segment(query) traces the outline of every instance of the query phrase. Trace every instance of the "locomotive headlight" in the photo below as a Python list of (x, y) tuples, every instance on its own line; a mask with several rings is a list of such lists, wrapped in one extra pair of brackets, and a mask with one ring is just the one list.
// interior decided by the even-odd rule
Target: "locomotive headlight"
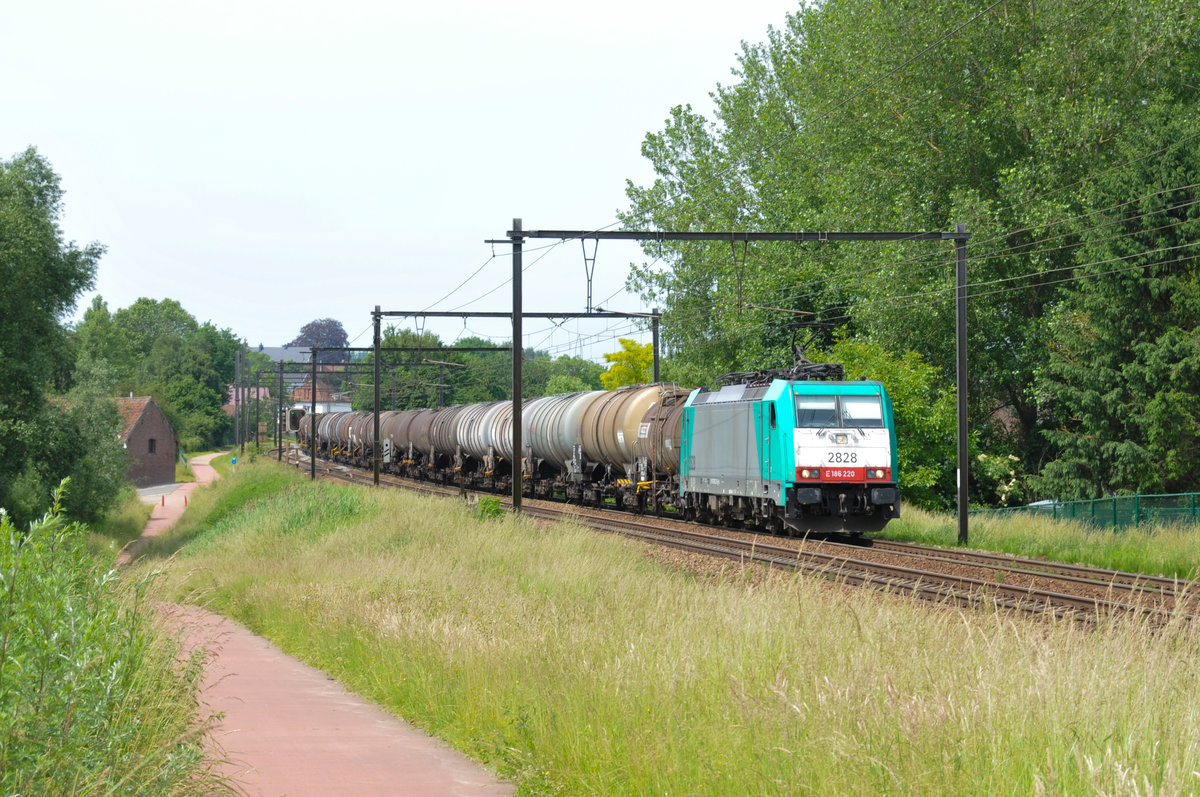
[(848, 438), (846, 434), (836, 434), (834, 437), (835, 444), (842, 445), (846, 445), (848, 441)]

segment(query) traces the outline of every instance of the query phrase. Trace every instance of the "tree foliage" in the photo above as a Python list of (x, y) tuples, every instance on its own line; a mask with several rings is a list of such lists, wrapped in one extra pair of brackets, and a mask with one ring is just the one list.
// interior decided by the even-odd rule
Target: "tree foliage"
[(622, 351), (603, 354), (606, 362), (610, 363), (609, 368), (600, 377), (603, 387), (610, 390), (622, 386), (651, 382), (653, 377), (653, 346), (649, 344), (640, 344), (630, 339), (618, 339)]
[[(1194, 118), (1200, 85), (1188, 76), (1200, 71), (1200, 20), (1183, 0), (1082, 4), (1059, 1), (990, 5), (831, 0), (805, 6), (759, 44), (744, 45), (734, 82), (716, 88), (714, 120), (683, 106), (673, 109), (662, 130), (647, 135), (642, 150), (656, 172), (650, 185), (628, 184), (627, 227), (640, 229), (789, 231), (949, 230), (964, 222), (973, 236), (969, 248), (971, 382), (966, 386), (979, 455), (1022, 460), (1017, 471), (1038, 472), (1062, 453), (1103, 470), (1114, 460), (1080, 450), (1073, 456), (1069, 438), (1045, 433), (1048, 424), (1063, 425), (1053, 404), (1066, 395), (1038, 385), (1038, 376), (1068, 316), (1086, 328), (1098, 312), (1120, 319), (1162, 312), (1162, 303), (1079, 306), (1081, 287), (1095, 275), (1085, 267), (1101, 259), (1100, 239), (1115, 236), (1117, 250), (1129, 243), (1129, 228), (1097, 228), (1097, 211), (1168, 187), (1194, 197), (1196, 182), (1182, 169), (1154, 174), (1167, 139), (1149, 134), (1164, 116)], [(849, 339), (871, 340), (899, 359), (912, 351), (937, 369), (939, 388), (949, 390), (954, 374), (953, 251), (947, 243), (743, 244), (728, 242), (649, 243), (628, 281), (645, 299), (664, 307), (663, 341), (671, 356), (666, 372), (685, 381), (710, 380), (719, 373), (790, 364), (786, 327), (797, 315), (845, 328)], [(1132, 438), (1079, 416), (1076, 430), (1150, 452), (1165, 464), (1189, 459), (1187, 395), (1198, 387), (1186, 381), (1172, 393), (1148, 392), (1146, 377), (1120, 370), (1124, 399), (1147, 408), (1128, 420), (1141, 431)], [(1109, 170), (1134, 161), (1143, 165), (1115, 191), (1099, 196)], [(1166, 464), (1139, 487), (1179, 485), (1180, 466)], [(1174, 128), (1173, 136), (1196, 150), (1191, 123)], [(1076, 485), (1079, 492), (1101, 489), (1095, 479)], [(1168, 286), (1169, 295), (1182, 298), (1182, 281)], [(1172, 339), (1187, 340), (1186, 321)], [(1138, 272), (1134, 280), (1161, 279)]]
[[(296, 337), (285, 345), (289, 347), (298, 346), (325, 348), (343, 348), (348, 346), (349, 338), (341, 322), (332, 318), (322, 318), (309, 322), (302, 327)], [(343, 362), (349, 359), (344, 352), (327, 351), (319, 353), (317, 362)]]
[(116, 395), (134, 394), (153, 396), (170, 422), (184, 449), (194, 450), (214, 446), (226, 440), (233, 425), (221, 409), (227, 398), (226, 386), (234, 381), (236, 353), (242, 344), (229, 329), (219, 330), (209, 323), (200, 324), (177, 300), (140, 298), (131, 305), (111, 314), (102, 298), (96, 297), (76, 329), (78, 356), (111, 369), (116, 381)]
[(54, 428), (57, 411), (46, 406), (45, 397), (52, 390), (55, 374), (70, 372), (71, 351), (62, 321), (83, 290), (91, 287), (103, 246), (93, 243), (81, 248), (64, 240), (59, 226), (63, 197), (59, 178), (41, 155), (31, 148), (8, 161), (0, 161), (0, 286), (0, 430), (0, 505), (10, 508), (18, 522), (25, 522), (46, 506), (52, 488), (59, 483), (42, 458), (41, 439)]
[[(1038, 384), (1045, 405), (1053, 409), (1054, 424), (1046, 433), (1062, 453), (1044, 469), (1043, 489), (1057, 496), (1083, 498), (1130, 492), (1200, 491), (1200, 394), (1200, 210), (1193, 187), (1200, 183), (1200, 150), (1184, 143), (1200, 138), (1200, 114), (1170, 105), (1156, 105), (1150, 112), (1143, 130), (1124, 139), (1118, 149), (1119, 167), (1097, 176), (1087, 189), (1093, 224), (1078, 251), (1080, 279), (1077, 288), (1054, 308), (1049, 318), (1054, 335), (1047, 365)], [(1153, 160), (1136, 157), (1146, 152), (1160, 153)]]

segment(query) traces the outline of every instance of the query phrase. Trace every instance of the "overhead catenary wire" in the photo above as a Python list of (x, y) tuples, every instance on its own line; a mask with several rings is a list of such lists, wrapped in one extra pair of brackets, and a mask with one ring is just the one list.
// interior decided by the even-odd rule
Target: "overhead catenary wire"
[[(993, 3), (937, 40), (889, 71), (840, 101), (826, 106), (825, 110), (835, 109), (850, 101), (855, 97), (879, 85), (928, 53), (941, 42), (966, 26), (977, 21), (984, 14), (997, 7), (1000, 3)], [(915, 256), (899, 261), (891, 261), (888, 265), (862, 272), (864, 274), (878, 273), (888, 268), (895, 268), (898, 262), (913, 262), (924, 263), (929, 268), (935, 267), (942, 268), (945, 261), (944, 258), (925, 255), (919, 259)], [(973, 252), (972, 263), (979, 263), (982, 259), (1003, 256), (998, 252), (979, 252), (976, 246), (984, 241), (977, 240), (973, 244)], [(1064, 25), (1076, 18), (1085, 11), (1099, 4), (1099, 0), (1080, 9), (1076, 14), (1056, 23), (1060, 26)], [(1025, 243), (1008, 247), (1014, 254), (1026, 249), (1034, 247), (1036, 243)], [(510, 279), (471, 302), (484, 298), (510, 283)], [(1025, 230), (1010, 230), (1003, 234), (1009, 236), (1035, 229), (1032, 227)], [(1066, 190), (1070, 187), (1064, 186), (1052, 192), (1041, 195), (1042, 199), (1058, 191)], [(550, 250), (559, 245), (560, 242), (546, 245), (543, 249)], [(601, 230), (611, 228), (615, 223), (596, 228)], [(947, 87), (960, 83), (966, 78), (961, 78), (953, 83), (947, 85)], [(539, 250), (535, 247), (526, 249), (527, 252)], [(1002, 240), (1002, 236), (997, 236), (991, 240)], [(1026, 201), (1038, 201), (1036, 196)], [(912, 107), (914, 103), (910, 103), (906, 108)], [(469, 306), (469, 302), (459, 307)], [(534, 265), (532, 262), (526, 270)], [(498, 336), (486, 336), (494, 338)]]
[[(843, 100), (833, 107), (839, 107), (885, 80), (934, 49), (942, 42), (957, 34), (961, 30), (1004, 1), (998, 0), (941, 37), (903, 63)], [(501, 284), (479, 296), (460, 305), (456, 309), (461, 309), (485, 298), (511, 282), (510, 278)], [(429, 306), (435, 306), (458, 291), (483, 269), (482, 265), (466, 280), (441, 299)], [(547, 253), (563, 242), (558, 242), (541, 247), (533, 247), (526, 250), (530, 252), (542, 249)], [(596, 227), (596, 231), (607, 230), (619, 223), (619, 221)], [(543, 255), (522, 269), (526, 271), (542, 259)], [(496, 256), (492, 256), (484, 265), (490, 262)]]
[[(1099, 3), (1095, 2), (1076, 11), (1077, 12), (1064, 20), (1063, 20), (1056, 26), (1052, 26), (1052, 28), (1064, 25), (1072, 20), (1080, 17), (1083, 13), (1085, 11), (1093, 7)], [(1051, 194), (1066, 190), (1073, 186), (1078, 185), (1088, 178), (1081, 178), (1081, 179), (1070, 185), (1061, 187), (1054, 192), (1051, 192)], [(921, 55), (929, 51), (928, 47), (917, 55), (909, 59), (905, 62), (898, 68), (902, 68), (907, 65), (913, 62), (917, 58)], [(863, 93), (861, 89), (859, 92), (857, 92), (849, 98), (841, 102), (830, 105), (827, 104), (826, 108), (830, 109), (838, 107), (843, 104), (855, 95)], [(791, 137), (798, 134), (798, 133), (791, 133), (786, 136), (782, 137), (776, 141), (777, 144), (781, 143)], [(973, 252), (977, 252), (979, 250), (977, 248), (980, 243), (985, 243), (985, 241), (975, 240), (972, 244)], [(1134, 163), (1140, 160), (1148, 157), (1152, 157), (1154, 153), (1149, 153), (1139, 158), (1135, 158), (1127, 163)], [(1012, 235), (1020, 231), (1018, 230), (1011, 230), (1001, 235)], [(1163, 148), (1164, 150), (1179, 145), (1184, 142), (1176, 142), (1167, 147)], [(912, 256), (914, 257), (905, 258), (909, 262), (911, 262), (920, 256)], [(889, 267), (895, 263), (894, 260), (889, 266), (885, 266), (874, 270), (882, 270)], [(979, 18), (979, 15), (977, 15), (967, 22), (972, 22)], [(1122, 164), (1118, 164), (1111, 167), (1114, 169), (1121, 168)], [(972, 261), (978, 260), (978, 256), (972, 257)], [(876, 85), (881, 81), (877, 80), (871, 85)], [(1026, 202), (1035, 201), (1035, 198), (1031, 198)], [(896, 70), (893, 70), (887, 74), (894, 74)], [(966, 78), (959, 78), (961, 79), (955, 83), (962, 82), (960, 81)], [(651, 210), (656, 206), (652, 205), (650, 208)], [(817, 114), (818, 119), (822, 114)], [(997, 236), (997, 240), (998, 239), (1003, 236)], [(985, 9), (985, 11), (990, 10), (991, 6), (989, 9)], [(883, 76), (887, 78), (887, 75)], [(911, 106), (905, 106), (910, 108)], [(1111, 170), (1105, 170), (1110, 172)], [(869, 272), (863, 272), (866, 273), (871, 273)], [(661, 205), (657, 206), (661, 207)]]
[[(1118, 240), (1129, 235), (1124, 233), (1048, 248), (1035, 248), (1039, 245), (1146, 218), (1155, 215), (1187, 208), (1200, 203), (1200, 199), (1194, 199), (1166, 208), (1156, 208), (1137, 215), (1112, 218), (1090, 227), (1080, 228), (1002, 250), (994, 250), (971, 257), (971, 262), (977, 268), (980, 263), (1002, 258), (1035, 253), (1042, 256), (1055, 252), (1061, 252)], [(794, 294), (784, 298), (797, 303), (819, 296), (821, 289), (839, 281), (860, 280), (868, 276), (894, 270), (903, 263), (928, 263), (926, 268), (906, 271), (905, 276), (909, 281), (924, 275), (945, 275), (945, 256), (927, 255), (919, 261), (915, 259), (890, 263), (886, 266), (867, 269), (836, 275), (824, 280), (818, 280), (816, 286), (801, 294)], [(1142, 196), (1104, 208), (1097, 209), (1065, 220), (1075, 221), (1099, 214), (1112, 212), (1156, 195), (1196, 188), (1199, 184), (1190, 184), (1185, 186), (1160, 189)], [(1184, 219), (1138, 232), (1143, 233), (1164, 231), (1193, 222)], [(1042, 268), (1004, 279), (1016, 279), (1043, 273)], [(1056, 270), (1086, 267), (1086, 262), (1060, 267)]]

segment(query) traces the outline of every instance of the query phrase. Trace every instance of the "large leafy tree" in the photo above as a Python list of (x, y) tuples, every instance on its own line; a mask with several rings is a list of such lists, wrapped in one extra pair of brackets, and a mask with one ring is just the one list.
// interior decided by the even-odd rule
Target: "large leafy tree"
[(1200, 183), (1200, 113), (1171, 104), (1154, 104), (1141, 131), (1123, 138), (1116, 159), (1120, 165), (1097, 176), (1087, 191), (1092, 227), (1083, 233), (1084, 244), (1078, 249), (1078, 287), (1053, 309), (1050, 357), (1038, 385), (1046, 406), (1053, 409), (1054, 426), (1046, 432), (1061, 454), (1044, 469), (1044, 490), (1057, 496), (1087, 498), (1123, 492), (1200, 491), (1200, 352), (1200, 209), (1194, 188)]
[[(1090, 226), (1088, 187), (1093, 177), (1112, 166), (1115, 149), (1143, 129), (1155, 100), (1195, 109), (1200, 67), (1200, 22), (1184, 0), (1078, 4), (1064, 0), (989, 5), (828, 0), (792, 15), (761, 44), (744, 46), (734, 84), (717, 87), (715, 120), (682, 106), (673, 110), (664, 129), (648, 135), (642, 149), (657, 173), (651, 185), (628, 185), (627, 227), (681, 230), (948, 230), (961, 221), (970, 229), (971, 414), (979, 445), (999, 454), (1018, 454), (1034, 471), (1053, 455), (1056, 442), (1040, 433), (1049, 414), (1033, 384), (1052, 336), (1047, 313), (1074, 292), (1075, 251)], [(791, 363), (784, 330), (796, 316), (847, 326), (850, 335), (879, 342), (897, 357), (912, 350), (939, 369), (947, 386), (953, 374), (953, 254), (946, 244), (739, 245), (739, 243), (647, 244), (647, 261), (632, 270), (629, 285), (666, 310), (662, 335), (672, 358), (669, 373), (704, 380), (723, 372)], [(1133, 147), (1122, 150), (1128, 158), (1151, 155)]]
[(70, 480), (63, 497), (64, 507), (72, 518), (84, 521), (95, 521), (114, 503), (129, 467), (127, 455), (119, 439), (122, 423), (115, 399), (115, 375), (105, 362), (80, 357), (73, 374), (74, 385), (64, 401), (48, 406), (49, 431), (43, 439), (47, 478), (51, 483), (67, 474)]
[[(290, 347), (297, 346), (314, 346), (322, 348), (340, 348), (347, 347), (349, 338), (341, 322), (332, 318), (322, 318), (309, 322), (302, 327), (296, 337), (285, 345)], [(343, 362), (348, 359), (344, 352), (329, 351), (318, 354), (318, 362)]]
[(114, 374), (117, 394), (135, 393), (152, 395), (166, 414), (183, 446), (192, 450), (216, 445), (224, 440), (233, 426), (221, 409), (226, 400), (226, 386), (234, 380), (236, 354), (242, 344), (229, 329), (219, 330), (209, 323), (200, 324), (177, 300), (140, 298), (128, 307), (110, 313), (102, 298), (96, 297), (76, 329), (76, 340), (79, 357), (104, 364)]
[(621, 351), (604, 354), (604, 359), (611, 365), (600, 377), (603, 387), (610, 390), (622, 386), (649, 382), (652, 378), (653, 348), (651, 344), (641, 344), (629, 339), (619, 339)]
[(82, 247), (64, 240), (59, 225), (64, 199), (60, 180), (46, 160), (32, 147), (8, 161), (0, 161), (0, 286), (0, 428), (0, 504), (26, 519), (49, 501), (50, 479), (62, 475), (39, 467), (40, 439), (49, 428), (45, 398), (55, 371), (69, 371), (69, 352), (63, 318), (74, 306), (80, 293), (91, 286), (103, 247), (95, 243)]

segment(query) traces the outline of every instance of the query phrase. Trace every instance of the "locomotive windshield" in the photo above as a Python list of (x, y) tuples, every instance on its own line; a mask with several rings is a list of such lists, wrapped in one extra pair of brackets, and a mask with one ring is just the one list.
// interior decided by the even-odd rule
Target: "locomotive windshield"
[(883, 428), (882, 404), (879, 397), (874, 395), (836, 396), (806, 396), (796, 395), (797, 417), (797, 428), (819, 428), (840, 427), (863, 428)]

